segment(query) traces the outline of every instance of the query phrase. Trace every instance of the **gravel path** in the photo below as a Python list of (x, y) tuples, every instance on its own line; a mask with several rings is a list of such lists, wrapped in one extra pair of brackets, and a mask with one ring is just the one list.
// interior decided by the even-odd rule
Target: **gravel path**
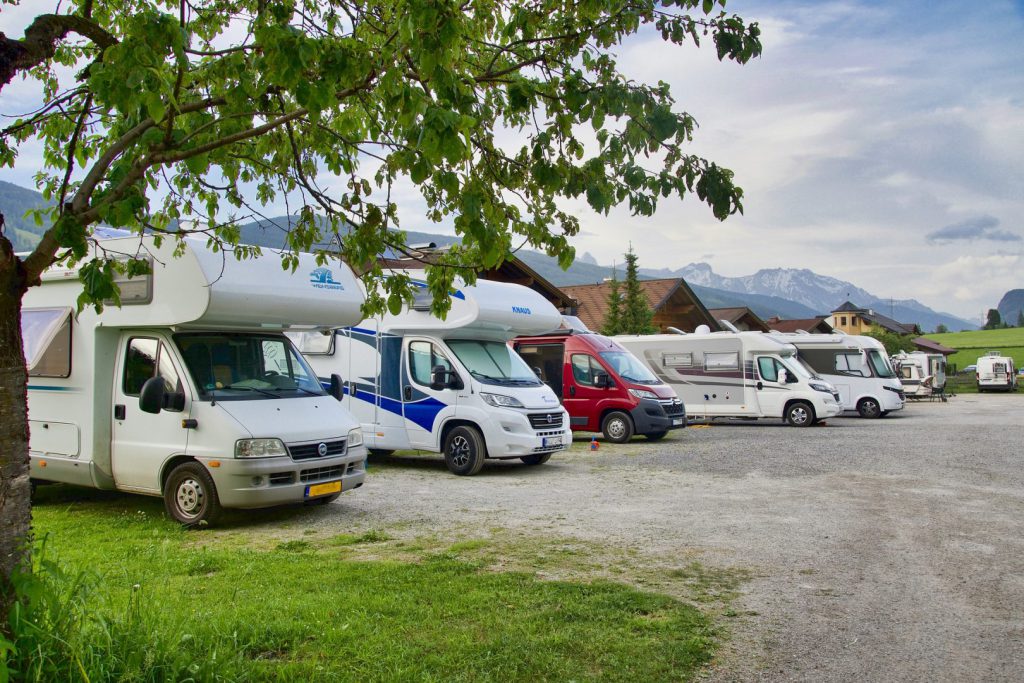
[(576, 538), (682, 564), (694, 559), (713, 567), (748, 570), (752, 577), (733, 606), (742, 616), (727, 623), (731, 636), (707, 677), (713, 681), (1015, 681), (1024, 676), (1024, 396), (964, 395), (944, 403), (915, 404), (882, 420), (834, 419), (827, 426), (801, 430), (774, 424), (739, 424), (687, 429), (659, 443), (603, 444), (599, 452), (575, 451), (535, 468), (495, 463), (472, 479), (448, 475), (439, 459), (392, 459), (371, 467), (367, 485), (306, 522), (333, 529), (404, 527), (414, 533), (456, 532), (469, 536), (500, 528), (520, 533)]

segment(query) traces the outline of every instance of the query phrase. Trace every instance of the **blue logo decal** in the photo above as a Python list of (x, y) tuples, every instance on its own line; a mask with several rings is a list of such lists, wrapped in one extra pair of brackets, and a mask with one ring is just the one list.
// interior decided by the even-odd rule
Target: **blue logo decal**
[(314, 270), (310, 273), (310, 281), (313, 287), (319, 289), (344, 290), (343, 284), (334, 281), (332, 272), (329, 268), (321, 267)]
[(527, 307), (512, 306), (512, 312), (525, 315), (531, 315), (531, 310)]

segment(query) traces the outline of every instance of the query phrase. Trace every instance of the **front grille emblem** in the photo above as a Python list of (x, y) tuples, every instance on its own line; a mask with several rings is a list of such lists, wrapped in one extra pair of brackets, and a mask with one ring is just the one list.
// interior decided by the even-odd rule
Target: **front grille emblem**
[(326, 443), (320, 443), (317, 447), (317, 452), (320, 457), (326, 456), (328, 452), (328, 447)]

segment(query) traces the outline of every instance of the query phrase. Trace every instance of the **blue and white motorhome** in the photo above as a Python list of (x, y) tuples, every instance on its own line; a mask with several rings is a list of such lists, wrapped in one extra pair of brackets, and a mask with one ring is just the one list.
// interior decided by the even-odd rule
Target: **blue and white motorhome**
[(452, 306), (444, 321), (430, 314), (430, 296), (423, 283), (422, 295), (400, 314), (368, 319), (327, 336), (304, 332), (293, 337), (319, 376), (343, 383), (345, 407), (361, 422), (365, 442), (373, 454), (412, 449), (443, 453), (448, 469), (458, 475), (472, 475), (480, 471), (486, 459), (519, 459), (530, 465), (540, 465), (572, 443), (569, 417), (554, 393), (506, 342), (518, 336), (541, 334), (560, 327), (560, 312), (538, 293), (519, 285), (481, 280), (469, 287), (459, 283), (451, 294)]

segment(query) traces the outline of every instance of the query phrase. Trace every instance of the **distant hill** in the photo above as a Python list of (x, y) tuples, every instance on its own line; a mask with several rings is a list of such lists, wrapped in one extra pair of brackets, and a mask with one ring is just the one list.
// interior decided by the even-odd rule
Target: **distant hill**
[(26, 212), (48, 205), (40, 193), (0, 180), (0, 212), (4, 215), (6, 227), (5, 231), (16, 251), (27, 251), (32, 249), (38, 242), (45, 228), (36, 225), (32, 219), (25, 217)]
[(1010, 325), (1016, 326), (1020, 315), (1024, 310), (1024, 289), (1016, 289), (1006, 292), (1000, 301), (997, 308), (1000, 314), (1002, 321)]

